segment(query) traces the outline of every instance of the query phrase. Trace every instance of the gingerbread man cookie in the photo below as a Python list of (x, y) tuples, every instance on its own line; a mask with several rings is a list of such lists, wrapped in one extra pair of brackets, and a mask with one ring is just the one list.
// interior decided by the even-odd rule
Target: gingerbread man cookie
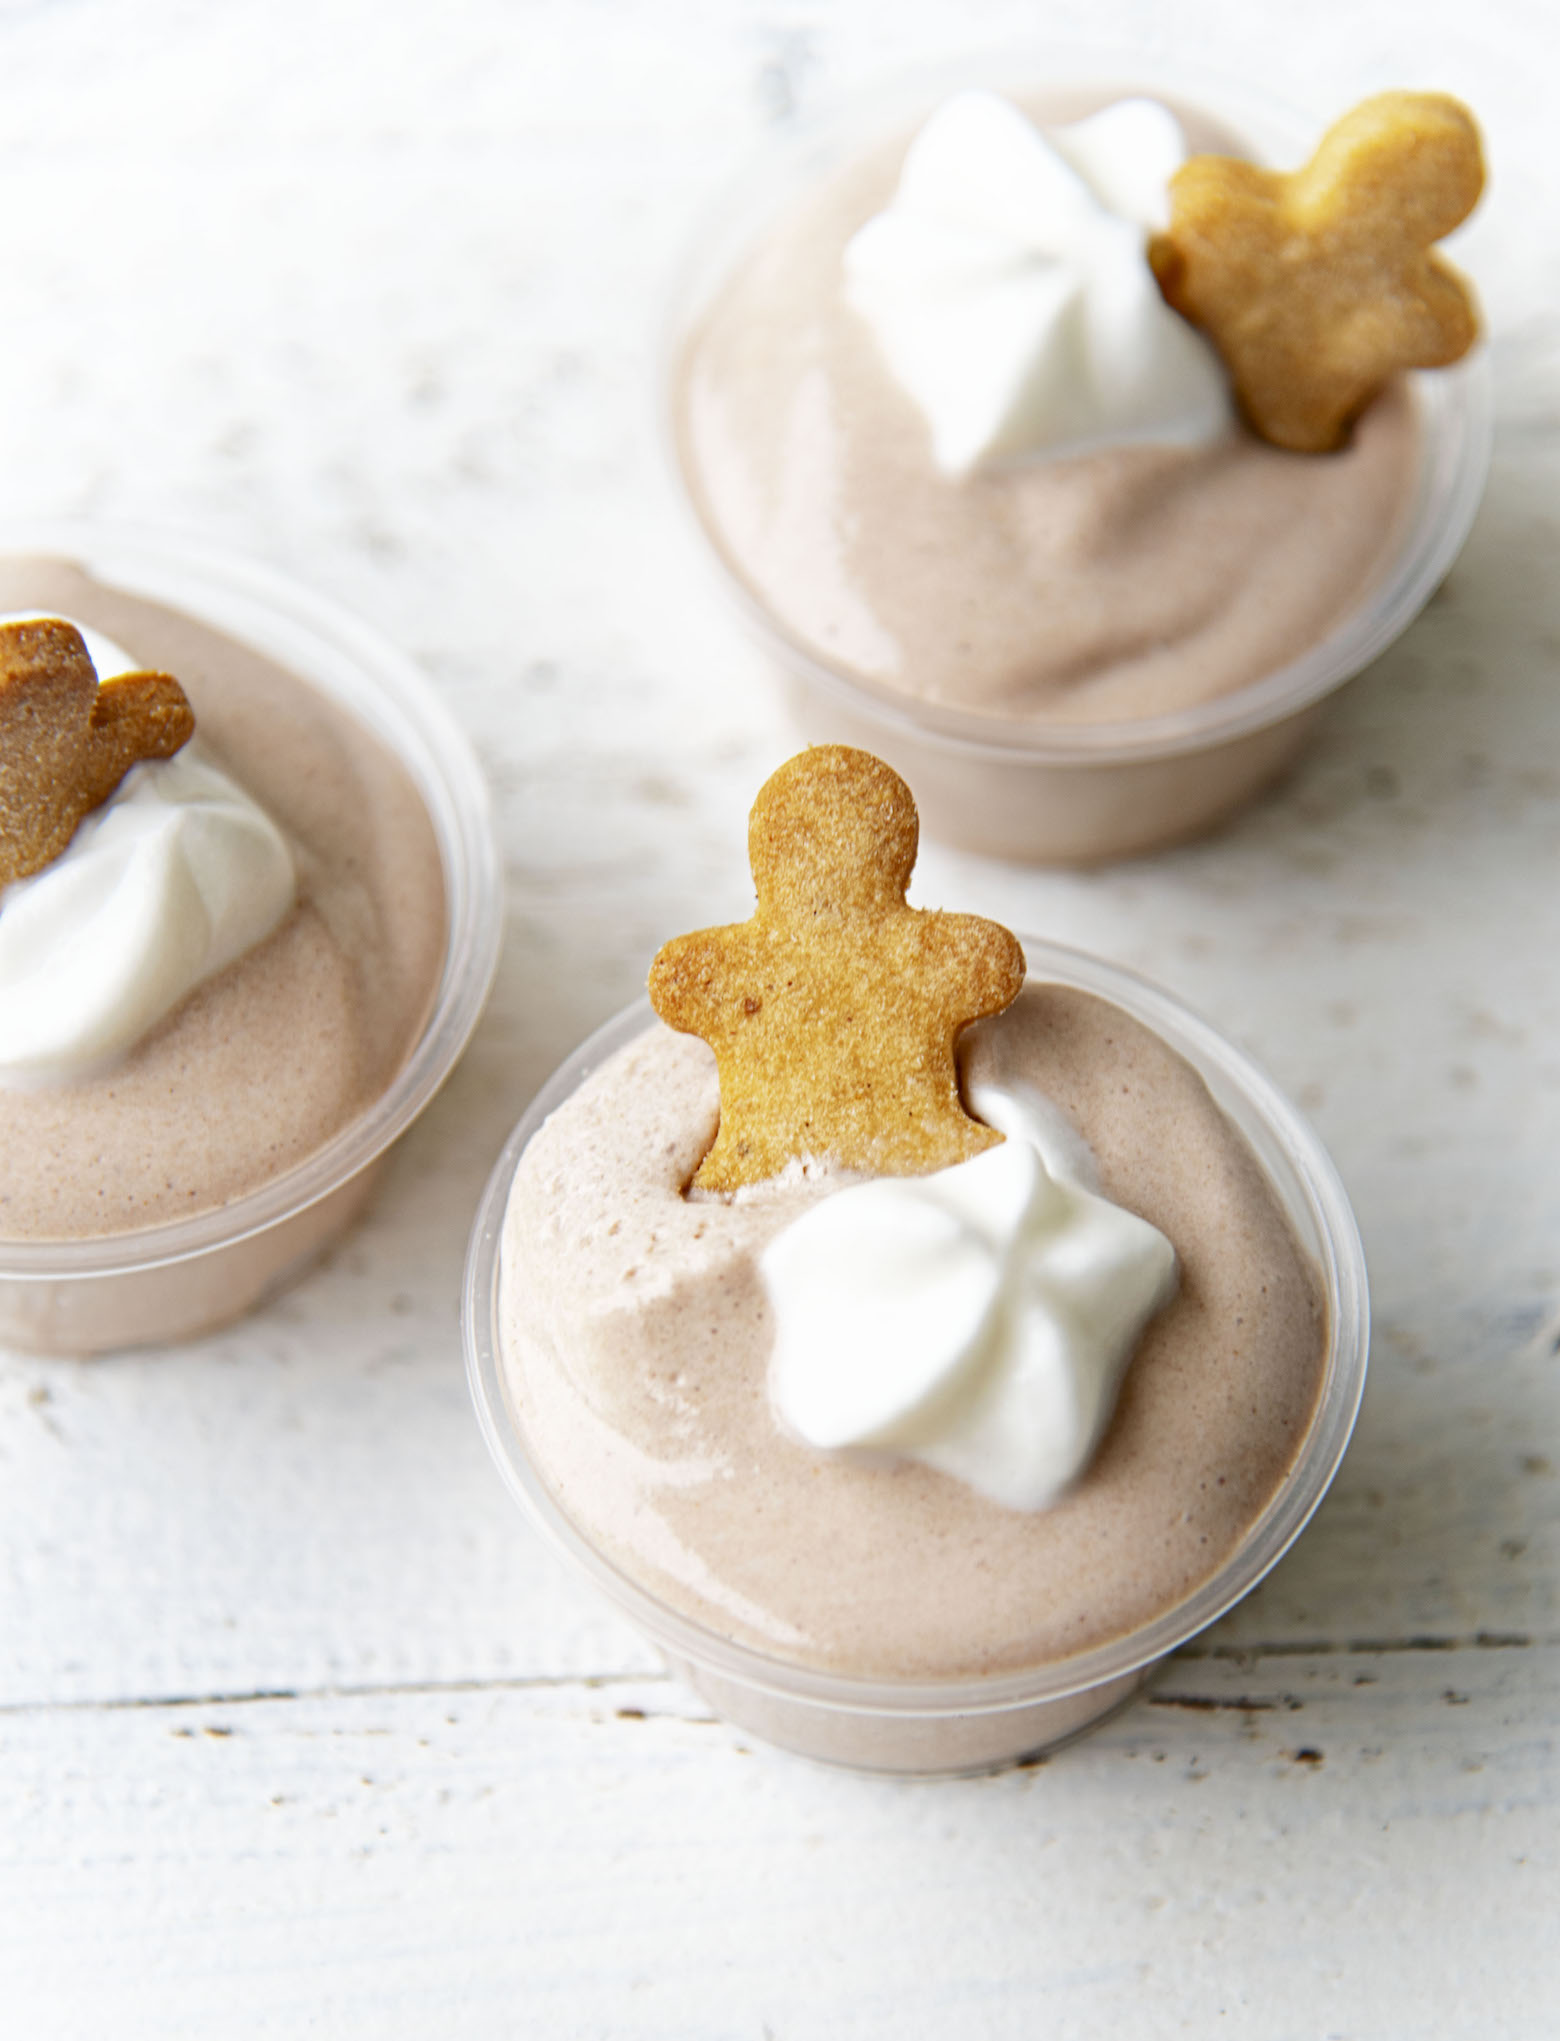
[(80, 633), (69, 623), (48, 619), (0, 626), (0, 888), (46, 867), (65, 850), (82, 819), (109, 798), (131, 767), (142, 760), (168, 758), (194, 733), (194, 715), (179, 683), (166, 674), (142, 672), (123, 675), (100, 685)]
[(1194, 156), (1172, 177), (1170, 227), (1150, 242), (1149, 259), (1167, 302), (1207, 334), (1223, 358), (1244, 414), (1259, 436), (1292, 451), (1321, 452), (1341, 446), (1360, 411), (1399, 369), (1448, 365), (1466, 352), (1478, 334), (1477, 316), (1468, 286), (1431, 248), (1469, 214), (1483, 189), (1484, 174), (1478, 129), (1461, 103), (1442, 95), (1392, 91), (1366, 101), (1328, 130), (1309, 165), (1289, 175), (1218, 156)]
[(650, 972), (650, 996), (658, 1014), (672, 1028), (702, 1036), (715, 1051), (720, 1085), (719, 1135), (693, 1179), (698, 1188), (725, 1192), (772, 1177), (794, 1160), (814, 1157), (873, 1174), (919, 1175), (964, 1161), (1002, 1138), (965, 1113), (958, 1091), (953, 1045), (967, 1022), (1002, 1011), (1017, 996), (1026, 971), (1021, 947), (1003, 927), (977, 917), (911, 909), (905, 896), (919, 841), (914, 800), (898, 775), (871, 754), (841, 746), (820, 746), (794, 757), (764, 784), (751, 811), (748, 850), (759, 903), (750, 921), (681, 937), (663, 946)]

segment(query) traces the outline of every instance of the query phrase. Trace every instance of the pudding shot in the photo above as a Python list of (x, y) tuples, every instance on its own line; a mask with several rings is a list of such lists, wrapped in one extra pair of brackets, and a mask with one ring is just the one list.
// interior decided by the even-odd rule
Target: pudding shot
[[(1126, 854), (1201, 831), (1271, 778), (1294, 753), (1321, 699), (1404, 628), (1455, 556), (1477, 503), (1489, 446), (1482, 362), (1451, 368), (1476, 337), (1471, 302), (1431, 247), (1473, 205), (1483, 176), (1477, 134), (1463, 109), (1434, 95), (1383, 94), (1319, 136), (1270, 115), (1058, 81), (1033, 91), (961, 90), (915, 115), (834, 123), (736, 214), (691, 277), (669, 367), (669, 423), (676, 468), (701, 530), (810, 736), (869, 742), (913, 778), (932, 834), (1001, 855), (1083, 861)], [(1272, 399), (1272, 382), (1326, 406), (1330, 430), (1306, 437)], [(1241, 160), (1250, 154), (1306, 167), (1282, 176)], [(1385, 218), (1367, 217), (1365, 194), (1385, 194)]]
[(463, 742), (416, 676), (354, 626), (261, 574), (110, 538), (0, 558), (0, 1342), (74, 1353), (187, 1336), (238, 1315), (337, 1236), (368, 1196), (379, 1156), (442, 1080), (476, 1018), (494, 962), (496, 905), (484, 794)]
[(1007, 1762), (1084, 1728), (1131, 1692), (1151, 1664), (1238, 1599), (1280, 1555), (1324, 1492), (1351, 1427), (1365, 1366), (1363, 1269), (1348, 1207), (1315, 1143), (1244, 1059), (1159, 993), (1092, 960), (967, 917), (905, 906), (916, 814), (902, 781), (874, 757), (822, 746), (784, 766), (758, 796), (749, 837), (759, 905), (751, 922), (668, 943), (651, 974), (651, 996), (567, 1064), (517, 1130), (490, 1186), (468, 1266), (467, 1357), (488, 1441), (518, 1498), (719, 1711), (775, 1743), (875, 1770), (943, 1773)]

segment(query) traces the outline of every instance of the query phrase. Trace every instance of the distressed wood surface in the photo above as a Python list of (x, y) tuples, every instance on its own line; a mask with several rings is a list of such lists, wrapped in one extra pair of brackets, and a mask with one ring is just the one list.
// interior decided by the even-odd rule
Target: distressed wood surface
[(858, 1779), (748, 1746), (664, 1681), (631, 1678), (78, 1712), (66, 1747), (57, 1716), (27, 1714), (0, 1722), (6, 1773), (28, 1775), (31, 1822), (0, 1878), (0, 1952), (22, 2004), (48, 2006), (64, 2030), (90, 2032), (112, 2006), (115, 2028), (175, 2036), (357, 2032), (382, 2036), (629, 2033), (681, 2041), (742, 2035), (1090, 2037), (1109, 2031), (1287, 2035), (1553, 2032), (1552, 1982), (1533, 1930), (1557, 1874), (1560, 1795), (1542, 1742), (1520, 1733), (1529, 1671), (1560, 1671), (1553, 1650), (1534, 1668), (1511, 1653), (1466, 1654), (1452, 1674), (1442, 1653), (1250, 1662), (1177, 1661), (1139, 1704), (1049, 1764), (955, 1787)]
[(969, 1784), (898, 1786), (807, 1767), (711, 1722), (521, 1525), (484, 1456), (461, 1377), (455, 1306), (469, 1214), (506, 1129), (555, 1061), (633, 993), (665, 934), (745, 913), (744, 812), (789, 739), (676, 521), (660, 469), (653, 406), (654, 330), (679, 247), (728, 166), (773, 127), (881, 68), (1034, 33), (1034, 9), (1004, 0), (539, 5), (41, 0), (0, 7), (9, 275), (0, 341), (0, 516), (80, 512), (185, 530), (263, 559), (348, 604), (422, 660), (480, 744), (498, 793), (510, 913), (497, 991), (469, 1057), (400, 1152), (366, 1223), (267, 1312), (200, 1346), (82, 1366), (0, 1353), (0, 2032), (31, 2037), (213, 2034), (768, 2036), (1552, 2036), (1559, 2028), (1560, 1606), (1560, 341), (1552, 15), (1540, 4), (1317, 0), (1304, 21), (1226, 0), (1058, 5), (1049, 25), (1272, 80), (1320, 116), (1389, 83), (1460, 89), (1485, 118), (1496, 184), (1463, 247), (1498, 339), (1503, 428), (1473, 542), (1423, 620), (1344, 696), (1287, 786), (1206, 845), (1096, 875), (1026, 874), (928, 847), (915, 894), (1091, 947), (1158, 977), (1255, 1052), (1318, 1124), (1354, 1197), (1371, 1262), (1377, 1333), (1362, 1424), (1329, 1501), (1273, 1578), (1098, 1734), (1028, 1771)]

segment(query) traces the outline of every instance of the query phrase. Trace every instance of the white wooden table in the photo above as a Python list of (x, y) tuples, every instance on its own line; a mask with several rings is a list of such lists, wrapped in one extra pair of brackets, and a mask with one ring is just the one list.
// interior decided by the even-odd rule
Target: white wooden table
[(509, 885), (508, 941), (493, 1004), (462, 1069), (404, 1147), (372, 1214), (330, 1261), (267, 1312), (200, 1346), (82, 1366), (0, 1354), (0, 2033), (9, 2036), (830, 2036), (1551, 2036), (1560, 2031), (1560, 1172), (1560, 381), (1531, 332), (1560, 283), (1555, 22), (1546, 0), (1310, 0), (1302, 11), (1231, 0), (1058, 0), (1048, 23), (1260, 73), (1322, 117), (1389, 82), (1452, 86), (1484, 115), (1498, 181), (1466, 246), (1505, 354), (1501, 452), (1474, 540), (1430, 614), (1345, 697), (1299, 776), (1213, 843), (1097, 876), (1031, 875), (929, 850), (916, 895), (1080, 942), (1156, 975), (1252, 1048), (1317, 1121), (1355, 1198), (1373, 1268), (1377, 1334), (1363, 1422), (1331, 1498), (1272, 1581), (1099, 1734), (1036, 1768), (969, 1784), (896, 1785), (811, 1768), (710, 1721), (520, 1523), (483, 1454), (461, 1374), (455, 1303), (469, 1212), (506, 1129), (554, 1061), (632, 993), (665, 934), (746, 911), (745, 806), (788, 739), (667, 508), (650, 409), (651, 340), (661, 288), (688, 223), (730, 162), (797, 107), (882, 68), (1034, 30), (1021, 0), (643, 0), (564, 5), (368, 0), (0, 0), (0, 190), (8, 267), (0, 321), (0, 512), (78, 512), (173, 526), (265, 559), (353, 607), (420, 658), (481, 744), (498, 792)]

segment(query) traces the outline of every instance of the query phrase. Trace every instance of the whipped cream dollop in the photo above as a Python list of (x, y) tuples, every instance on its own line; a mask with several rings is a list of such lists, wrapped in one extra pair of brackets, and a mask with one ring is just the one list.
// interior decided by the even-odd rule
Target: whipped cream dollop
[(1232, 422), (1227, 378), (1210, 344), (1164, 302), (1146, 258), (1146, 235), (1168, 224), (1168, 181), (1189, 153), (1179, 124), (1166, 107), (1145, 99), (1125, 99), (1076, 124), (1042, 131), (1003, 96), (973, 89), (946, 101), (911, 142), (892, 202), (854, 235), (843, 256), (847, 302), (870, 324), (889, 369), (928, 421), (935, 464), (954, 477), (1008, 457), (1130, 440), (1190, 444), (1219, 437)]
[(760, 1258), (776, 1324), (769, 1388), (782, 1423), (820, 1449), (874, 1449), (924, 1462), (1011, 1509), (1039, 1510), (1054, 1502), (1083, 1473), (1109, 1422), (1122, 1378), (1147, 1322), (1175, 1293), (1176, 1251), (1158, 1228), (1099, 1195), (1088, 1147), (1057, 1108), (1032, 1086), (973, 1083), (969, 1104), (1008, 1138), (969, 1161), (928, 1176), (878, 1179), (839, 1190), (774, 1237)]
[[(85, 819), (54, 863), (0, 891), (0, 1085), (29, 1086), (72, 1081), (113, 1065), (190, 992), (273, 932), (290, 909), (297, 888), (292, 855), (282, 833), (252, 798), (200, 751), (198, 737), (171, 758), (135, 765), (109, 800)], [(101, 681), (138, 668), (138, 663), (102, 634), (77, 624)]]

